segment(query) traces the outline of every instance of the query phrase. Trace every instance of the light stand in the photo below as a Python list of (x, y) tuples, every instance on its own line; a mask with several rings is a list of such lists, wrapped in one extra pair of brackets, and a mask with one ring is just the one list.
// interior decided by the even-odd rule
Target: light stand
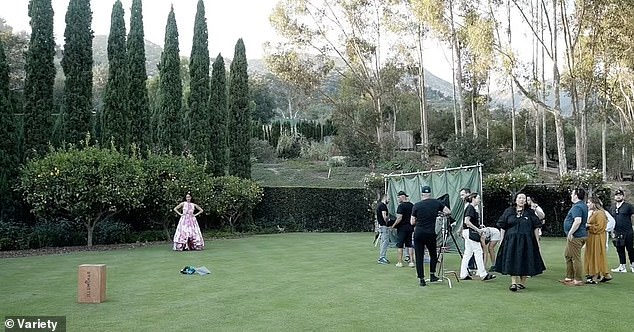
[(444, 253), (448, 251), (447, 243), (450, 237), (461, 258), (464, 257), (458, 245), (451, 229), (451, 225), (448, 224), (448, 218), (444, 214), (437, 217), (436, 222), (441, 224), (440, 232), (441, 238), (441, 244), (438, 249), (437, 256), (438, 257), (437, 264), (437, 271), (439, 278), (439, 282), (447, 281), (449, 288), (452, 288), (452, 284), (450, 279), (447, 274), (455, 276), (457, 282), (459, 282), (459, 278), (456, 271), (445, 271), (444, 264)]

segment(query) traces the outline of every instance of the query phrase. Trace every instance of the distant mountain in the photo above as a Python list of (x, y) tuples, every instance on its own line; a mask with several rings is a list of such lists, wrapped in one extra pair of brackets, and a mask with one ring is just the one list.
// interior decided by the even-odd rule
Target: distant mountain
[[(162, 51), (162, 47), (147, 40), (145, 40), (146, 69), (148, 76), (153, 76), (158, 74), (158, 68), (157, 66), (160, 61)], [(108, 66), (108, 56), (107, 52), (108, 40), (108, 36), (102, 35), (95, 35), (93, 41), (93, 58), (94, 66)]]
[[(162, 51), (162, 47), (145, 39), (146, 69), (148, 76), (153, 76), (158, 74), (158, 67)], [(107, 68), (108, 64), (107, 50), (108, 36), (102, 35), (95, 35), (93, 41), (93, 59), (95, 67)], [(436, 76), (425, 69), (425, 84), (428, 89), (434, 90), (446, 97), (452, 97), (452, 84)], [(265, 74), (270, 72), (265, 63), (264, 59), (248, 59), (248, 72), (258, 74)], [(225, 57), (225, 65), (227, 70), (230, 68), (231, 60)]]
[[(533, 104), (530, 99), (525, 97), (518, 89), (515, 89), (514, 97), (511, 97), (510, 91), (505, 91), (499, 90), (491, 92), (491, 97), (495, 106), (496, 105), (508, 109), (512, 108), (513, 98), (515, 101), (515, 105), (516, 109), (528, 109), (533, 107)], [(562, 115), (567, 116), (572, 115), (572, 102), (570, 96), (563, 90), (560, 94), (560, 99)], [(554, 105), (553, 95), (551, 94), (546, 97), (545, 103), (548, 105)]]

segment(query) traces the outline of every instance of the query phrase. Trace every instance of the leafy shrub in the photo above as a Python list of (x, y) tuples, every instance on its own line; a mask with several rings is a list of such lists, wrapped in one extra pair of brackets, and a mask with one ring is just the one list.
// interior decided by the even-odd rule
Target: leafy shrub
[(421, 153), (413, 151), (397, 151), (393, 159), (384, 162), (380, 164), (380, 168), (385, 169), (390, 171), (394, 171), (413, 172), (428, 168), (426, 164), (422, 162), (421, 157)]
[(94, 239), (96, 243), (101, 244), (115, 244), (132, 242), (131, 226), (123, 222), (111, 220), (106, 220), (95, 227), (94, 235)]
[(285, 159), (290, 159), (299, 157), (301, 152), (301, 143), (302, 137), (298, 134), (290, 134), (283, 132), (279, 137), (277, 146), (276, 151), (278, 157)]
[(267, 142), (269, 141), (256, 139), (255, 138), (250, 140), (251, 147), (251, 151), (252, 155), (255, 159), (256, 162), (264, 163), (274, 161), (276, 158), (276, 149)]
[(315, 161), (324, 161), (328, 160), (330, 153), (332, 145), (331, 143), (311, 141), (308, 142), (304, 140), (301, 146), (300, 156), (305, 159)]
[(206, 213), (210, 212), (204, 206), (210, 206), (213, 199), (212, 188), (212, 177), (206, 173), (203, 165), (197, 163), (194, 158), (167, 154), (153, 154), (143, 161), (142, 167), (147, 179), (145, 185), (147, 192), (144, 198), (142, 210), (138, 213), (153, 223), (162, 226), (165, 236), (169, 236), (169, 226), (177, 215), (172, 211), (175, 206), (184, 201), (186, 193), (190, 191), (194, 202), (203, 207)]
[(278, 232), (283, 228), (285, 232), (299, 231), (320, 232), (350, 232), (371, 231), (373, 227), (373, 211), (370, 207), (370, 203), (373, 198), (367, 189), (359, 188), (350, 189), (283, 187), (265, 187), (264, 192), (264, 197), (254, 210), (254, 220), (258, 230)]
[(346, 164), (347, 157), (345, 156), (331, 156), (326, 164), (330, 167), (342, 167), (346, 166), (347, 162)]
[(67, 150), (53, 151), (41, 159), (28, 162), (24, 167), (18, 188), (23, 194), (26, 201), (31, 204), (36, 215), (45, 219), (51, 219), (61, 215), (80, 221), (87, 227), (87, 245), (91, 247), (94, 228), (96, 224), (123, 210), (139, 207), (146, 192), (145, 180), (140, 160), (120, 153), (114, 149), (104, 149), (93, 147), (87, 147), (82, 150), (71, 148)]
[(25, 249), (29, 248), (29, 241), (30, 231), (28, 226), (23, 223), (11, 221), (0, 220), (0, 250), (18, 250)]
[(86, 245), (86, 231), (85, 226), (81, 223), (61, 218), (49, 220), (43, 220), (36, 223), (32, 231), (32, 248), (69, 246), (82, 245)]
[(213, 189), (210, 191), (215, 199), (208, 203), (211, 208), (210, 210), (214, 212), (221, 217), (223, 221), (227, 221), (231, 230), (235, 230), (236, 225), (247, 212), (250, 212), (253, 207), (262, 200), (263, 190), (257, 183), (251, 180), (240, 178), (233, 176), (226, 176), (213, 179)]
[(136, 237), (136, 241), (141, 242), (149, 242), (162, 241), (166, 240), (164, 231), (162, 230), (147, 230), (145, 231), (137, 232), (132, 236)]
[(447, 167), (457, 167), (463, 165), (473, 165), (480, 163), (486, 166), (487, 173), (497, 173), (500, 169), (499, 164), (498, 153), (497, 149), (492, 148), (488, 146), (485, 138), (481, 137), (476, 138), (470, 137), (462, 137), (457, 140), (453, 139), (448, 142), (447, 147), (448, 156), (449, 158)]

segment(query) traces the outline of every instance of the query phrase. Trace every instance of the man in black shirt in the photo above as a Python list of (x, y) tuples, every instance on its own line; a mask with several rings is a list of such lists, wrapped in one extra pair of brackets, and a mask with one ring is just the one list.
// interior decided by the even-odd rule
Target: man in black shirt
[[(399, 204), (397, 208), (397, 219), (392, 227), (397, 229), (397, 239), (396, 246), (398, 249), (398, 261), (395, 267), (403, 267), (403, 247), (407, 248), (410, 257), (414, 257), (414, 252), (412, 244), (412, 236), (414, 228), (410, 223), (413, 204), (408, 199), (409, 196), (403, 191), (399, 191), (397, 194)], [(410, 261), (408, 266), (415, 267), (414, 262)]]
[(377, 263), (382, 264), (389, 264), (389, 260), (387, 258), (387, 251), (389, 243), (389, 238), (388, 234), (387, 223), (389, 218), (388, 213), (388, 209), (386, 205), (389, 201), (387, 194), (383, 194), (381, 200), (377, 204), (376, 210), (376, 214), (377, 222), (379, 226), (380, 246), (379, 259), (378, 257)]
[(410, 221), (412, 225), (415, 225), (414, 236), (414, 243), (417, 275), (420, 286), (426, 286), (423, 263), (425, 247), (429, 251), (430, 259), (430, 282), (434, 282), (440, 279), (435, 275), (437, 262), (437, 243), (435, 227), (436, 227), (436, 219), (440, 213), (447, 215), (451, 215), (451, 210), (440, 201), (431, 197), (431, 189), (428, 185), (421, 188), (421, 194), (422, 200), (414, 204)]
[(613, 236), (615, 240), (616, 249), (619, 257), (620, 266), (610, 271), (615, 272), (627, 272), (625, 250), (628, 254), (632, 273), (634, 273), (634, 257), (633, 238), (634, 232), (632, 226), (632, 215), (634, 215), (634, 207), (629, 203), (624, 201), (624, 194), (623, 190), (619, 189), (615, 191), (615, 204), (609, 211), (615, 219), (615, 226), (613, 232)]

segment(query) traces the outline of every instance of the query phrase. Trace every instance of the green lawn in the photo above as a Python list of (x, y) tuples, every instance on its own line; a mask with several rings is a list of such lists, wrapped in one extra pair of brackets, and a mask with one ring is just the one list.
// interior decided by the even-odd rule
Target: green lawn
[[(544, 239), (545, 260), (548, 269), (545, 274), (529, 279), (526, 290), (513, 293), (508, 290), (510, 278), (502, 275), (492, 282), (465, 281), (448, 288), (446, 283), (435, 283), (423, 288), (418, 286), (414, 269), (376, 264), (377, 248), (371, 245), (373, 233), (332, 234), (328, 233), (286, 233), (209, 241), (202, 252), (171, 252), (169, 244), (99, 252), (82, 252), (48, 256), (0, 259), (0, 315), (66, 315), (68, 331), (537, 331), (629, 331), (634, 273), (616, 274), (610, 283), (569, 288), (556, 281), (564, 276), (563, 239)], [(107, 301), (100, 304), (77, 304), (77, 269), (79, 264), (107, 264)], [(204, 265), (212, 271), (209, 276), (182, 275), (178, 272), (186, 265)], [(447, 269), (459, 269), (458, 254), (446, 254)], [(614, 249), (610, 248), (610, 266), (615, 267), (617, 260)], [(395, 261), (395, 250), (390, 249), (390, 258)]]

